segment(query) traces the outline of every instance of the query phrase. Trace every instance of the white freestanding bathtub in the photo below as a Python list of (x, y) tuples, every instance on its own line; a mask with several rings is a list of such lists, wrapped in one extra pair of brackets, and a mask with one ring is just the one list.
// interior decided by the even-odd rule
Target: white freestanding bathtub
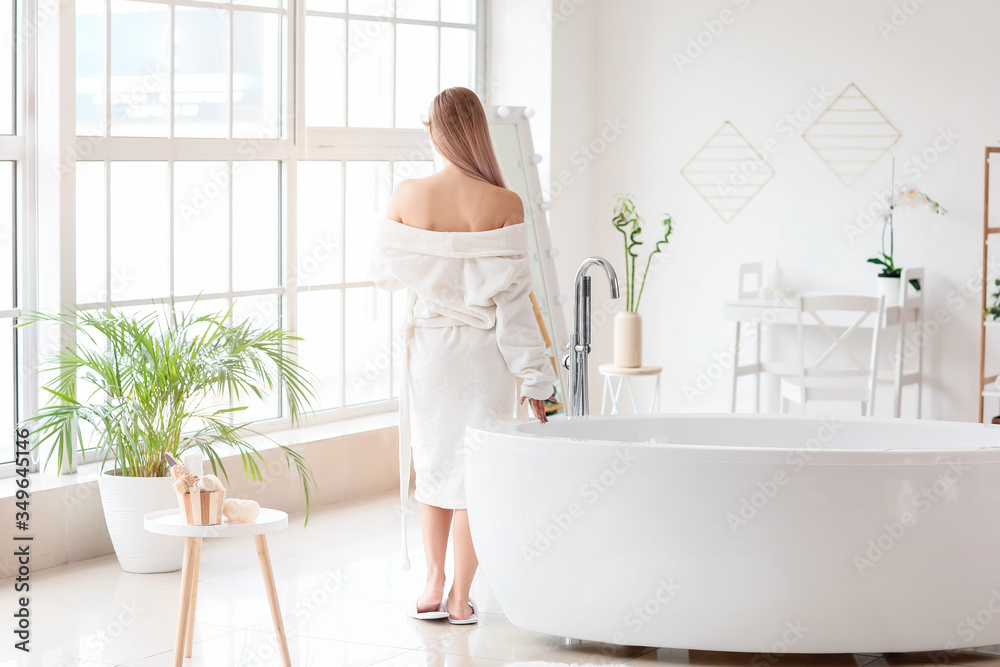
[(1000, 643), (1000, 427), (945, 422), (749, 415), (667, 415), (646, 417), (592, 417), (536, 423), (499, 422), (468, 429), (467, 499), (472, 532), (482, 569), (508, 619), (518, 627), (565, 637), (629, 645), (769, 653), (940, 651)]

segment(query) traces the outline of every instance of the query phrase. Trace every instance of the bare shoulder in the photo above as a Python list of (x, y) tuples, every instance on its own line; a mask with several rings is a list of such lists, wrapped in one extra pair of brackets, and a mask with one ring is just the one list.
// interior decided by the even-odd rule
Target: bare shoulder
[(394, 189), (393, 198), (403, 200), (417, 195), (426, 187), (425, 178), (415, 178), (401, 181)]
[(500, 194), (500, 199), (502, 203), (502, 209), (505, 220), (504, 226), (508, 226), (524, 222), (524, 208), (523, 203), (519, 195), (512, 190), (503, 189)]
[(414, 201), (418, 199), (426, 186), (421, 181), (426, 179), (408, 179), (401, 182), (395, 187), (391, 201), (387, 209), (387, 216), (398, 221), (402, 221), (406, 212)]

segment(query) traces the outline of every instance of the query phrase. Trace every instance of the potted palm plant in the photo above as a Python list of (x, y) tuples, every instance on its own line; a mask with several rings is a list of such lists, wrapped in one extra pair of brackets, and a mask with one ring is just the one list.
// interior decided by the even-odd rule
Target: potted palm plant
[[(283, 390), (293, 424), (314, 395), (310, 377), (294, 357), (288, 343), (299, 338), (277, 327), (255, 329), (249, 321), (231, 322), (231, 311), (200, 315), (178, 311), (172, 303), (162, 319), (155, 312), (133, 315), (114, 308), (58, 314), (30, 313), (18, 327), (42, 321), (58, 324), (75, 332), (76, 347), (66, 347), (44, 359), (40, 370), (52, 372), (52, 379), (41, 388), (49, 397), (45, 406), (29, 419), (39, 437), (34, 446), (52, 440), (46, 464), (55, 456), (58, 471), (72, 470), (75, 447), (102, 462), (99, 489), (109, 533), (123, 570), (131, 572), (160, 572), (180, 569), (182, 554), (178, 541), (144, 532), (142, 518), (148, 512), (177, 506), (164, 455), (168, 453), (179, 460), (185, 451), (198, 450), (216, 473), (228, 478), (221, 457), (234, 453), (240, 456), (246, 476), (261, 481), (263, 456), (246, 438), (257, 433), (237, 416), (247, 408), (236, 404), (251, 396), (262, 398), (270, 391)], [(302, 455), (287, 447), (278, 445), (298, 474), (305, 494), (307, 517), (310, 491), (316, 484)]]
[(644, 242), (638, 239), (643, 230), (642, 226), (643, 220), (637, 213), (633, 195), (626, 194), (618, 197), (613, 212), (612, 224), (623, 235), (625, 256), (625, 273), (626, 298), (625, 309), (616, 314), (614, 324), (614, 365), (623, 368), (636, 368), (642, 366), (642, 324), (638, 309), (649, 272), (653, 257), (662, 251), (662, 247), (668, 243), (673, 229), (672, 217), (665, 213), (662, 222), (662, 238), (658, 239), (647, 257), (638, 285), (636, 281), (639, 256), (636, 250)]

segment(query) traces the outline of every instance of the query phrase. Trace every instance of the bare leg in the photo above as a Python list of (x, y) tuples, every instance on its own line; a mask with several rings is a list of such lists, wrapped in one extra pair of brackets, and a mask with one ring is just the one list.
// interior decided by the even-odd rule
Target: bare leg
[(420, 503), (419, 512), (422, 536), (427, 566), (426, 586), (417, 604), (418, 612), (436, 611), (443, 599), (445, 579), (444, 566), (448, 540), (454, 511)]
[(474, 576), (478, 567), (478, 561), (473, 544), (466, 510), (455, 510), (453, 539), (455, 554), (455, 574), (448, 600), (448, 608), (450, 615), (456, 619), (466, 619), (470, 617), (473, 609), (468, 605), (470, 591)]

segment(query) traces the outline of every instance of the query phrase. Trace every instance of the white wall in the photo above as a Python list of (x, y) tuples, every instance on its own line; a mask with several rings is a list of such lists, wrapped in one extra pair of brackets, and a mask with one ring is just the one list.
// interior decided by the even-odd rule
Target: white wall
[(548, 181), (551, 135), (552, 99), (551, 93), (552, 33), (548, 16), (551, 4), (549, 0), (496, 0), (489, 5), (488, 29), (489, 35), (486, 92), (487, 104), (531, 107), (537, 112), (530, 122), (535, 151), (543, 156), (543, 161), (538, 167), (542, 182)]
[[(594, 160), (582, 159), (581, 147), (587, 145), (599, 131), (596, 68), (597, 13), (594, 1), (577, 3), (569, 0), (556, 0), (548, 17), (552, 31), (552, 108), (553, 128), (551, 142), (550, 180), (547, 195), (552, 204), (549, 220), (552, 242), (561, 253), (555, 260), (561, 292), (571, 298), (576, 270), (582, 259), (597, 252), (593, 198), (597, 172)], [(595, 288), (595, 313), (604, 302), (602, 287)], [(572, 325), (572, 300), (565, 305), (565, 321)], [(600, 336), (600, 326), (595, 326), (596, 335)]]
[[(1000, 22), (1000, 5), (984, 0), (945, 3), (941, 0), (844, 0), (820, 3), (790, 0), (670, 0), (567, 0), (556, 5), (552, 58), (552, 183), (564, 169), (573, 182), (553, 195), (552, 234), (564, 251), (559, 271), (565, 289), (581, 257), (598, 251), (622, 267), (621, 239), (608, 222), (615, 192), (635, 193), (640, 210), (650, 221), (666, 210), (677, 220), (668, 263), (651, 276), (643, 302), (646, 361), (664, 366), (665, 411), (719, 411), (728, 409), (728, 374), (691, 402), (682, 391), (732, 346), (732, 326), (722, 320), (722, 301), (733, 296), (740, 262), (780, 259), (788, 286), (801, 290), (874, 292), (875, 272), (864, 260), (879, 251), (879, 229), (872, 227), (852, 241), (845, 231), (889, 179), (890, 156), (885, 156), (854, 186), (846, 189), (799, 135), (782, 130), (781, 120), (806, 102), (811, 90), (823, 87), (835, 97), (849, 82), (857, 84), (903, 135), (892, 151), (899, 166), (933, 146), (940, 132), (950, 130), (958, 139), (912, 182), (950, 210), (943, 218), (921, 210), (897, 213), (897, 261), (901, 266), (926, 266), (927, 313), (948, 321), (931, 337), (925, 356), (924, 417), (973, 421), (977, 414), (979, 317), (978, 276), (980, 272), (983, 146), (1000, 142), (1000, 87), (995, 84), (1000, 52), (994, 29)], [(767, 159), (777, 174), (733, 222), (723, 223), (679, 173), (680, 168), (727, 119), (757, 147), (773, 137), (779, 149)], [(725, 10), (732, 12), (732, 19), (693, 62), (679, 70), (673, 57)], [(580, 161), (579, 146), (599, 137), (617, 122), (623, 129), (592, 162)], [(610, 323), (597, 331), (594, 364), (610, 361)], [(882, 34), (893, 18), (894, 5), (907, 5), (913, 16), (897, 13), (898, 30)], [(889, 394), (882, 392), (879, 413), (888, 414)], [(913, 397), (904, 397), (903, 415), (913, 414)]]

